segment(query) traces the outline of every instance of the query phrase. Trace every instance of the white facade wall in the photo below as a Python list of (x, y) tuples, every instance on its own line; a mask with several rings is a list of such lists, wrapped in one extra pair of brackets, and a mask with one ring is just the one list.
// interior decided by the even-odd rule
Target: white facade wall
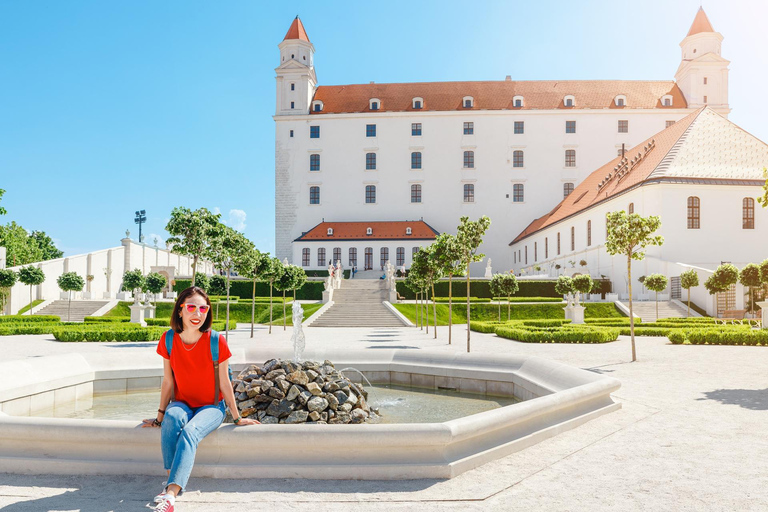
[[(460, 217), (466, 215), (474, 219), (486, 214), (493, 221), (480, 251), (493, 259), (495, 269), (507, 270), (515, 267), (508, 245), (533, 219), (545, 214), (563, 198), (563, 185), (570, 182), (576, 186), (590, 173), (615, 157), (623, 142), (628, 149), (664, 129), (667, 121), (677, 121), (692, 111), (678, 108), (526, 111), (373, 112), (369, 114), (334, 114), (276, 117), (276, 255), (299, 265), (292, 241), (322, 221), (398, 221), (422, 219), (440, 232), (455, 233)], [(422, 184), (422, 203), (410, 203), (411, 184)], [(463, 184), (474, 184), (475, 203), (463, 203)], [(475, 151), (475, 169), (463, 169), (463, 151)], [(365, 185), (377, 186), (376, 204), (365, 204)], [(365, 170), (365, 155), (371, 151), (377, 154), (377, 170)], [(524, 184), (525, 202), (513, 202), (513, 184)], [(310, 186), (320, 186), (320, 205), (309, 205)], [(576, 150), (576, 167), (565, 167), (565, 152), (568, 148)], [(411, 170), (411, 152), (422, 152), (422, 169)], [(524, 168), (513, 168), (514, 150), (524, 150)], [(310, 154), (320, 154), (320, 171), (310, 171)], [(618, 133), (618, 120), (629, 120), (629, 133)], [(565, 134), (565, 121), (576, 121), (576, 134)], [(474, 135), (463, 135), (463, 122), (474, 122)], [(422, 136), (411, 136), (411, 123), (422, 123)], [(366, 124), (376, 124), (377, 137), (366, 137)], [(524, 134), (514, 134), (514, 121), (524, 121)], [(320, 126), (320, 139), (310, 139), (310, 126)], [(485, 263), (473, 266), (473, 275), (483, 275)]]
[[(386, 261), (381, 262), (381, 248), (388, 248), (389, 260), (392, 265), (397, 265), (397, 247), (403, 247), (405, 251), (404, 265), (407, 270), (412, 266), (414, 248), (418, 249), (432, 244), (433, 240), (362, 240), (360, 241), (300, 241), (293, 244), (292, 255), (294, 264), (302, 267), (305, 271), (310, 272), (314, 270), (327, 270), (328, 261), (332, 259), (334, 248), (340, 248), (342, 265), (346, 269), (350, 269), (349, 248), (357, 248), (357, 263), (358, 271), (364, 270), (365, 256), (365, 248), (372, 248), (373, 264), (373, 270), (382, 270)], [(310, 258), (309, 265), (303, 265), (302, 252), (306, 247), (310, 250)], [(325, 263), (318, 266), (318, 252), (321, 248), (325, 249)]]
[[(740, 268), (749, 263), (759, 263), (768, 257), (768, 210), (755, 205), (755, 229), (742, 229), (742, 200), (746, 197), (756, 198), (760, 192), (760, 187), (736, 185), (671, 184), (665, 183), (642, 186), (546, 228), (529, 237), (518, 242), (509, 248), (516, 261), (518, 252), (522, 257), (522, 263), (517, 259), (517, 266), (532, 274), (534, 265), (539, 265), (552, 277), (571, 269), (570, 261), (576, 261), (575, 271), (589, 274), (595, 278), (605, 275), (612, 280), (614, 293), (627, 295), (626, 257), (608, 255), (605, 249), (606, 229), (605, 214), (611, 211), (627, 210), (630, 203), (634, 203), (634, 212), (643, 216), (656, 215), (661, 217), (662, 224), (658, 234), (664, 235), (665, 243), (660, 247), (648, 247), (645, 260), (632, 261), (633, 298), (639, 299), (644, 290), (636, 278), (653, 273), (660, 273), (672, 278), (693, 266), (713, 270), (723, 262), (730, 262)], [(708, 294), (702, 284), (710, 274), (699, 270), (700, 286), (691, 290), (691, 300), (714, 315), (716, 308), (715, 297)], [(700, 198), (700, 229), (687, 229), (687, 199), (690, 195)], [(736, 309), (744, 308), (744, 289), (737, 284)], [(587, 221), (592, 223), (592, 245), (587, 245)], [(575, 250), (571, 251), (570, 232), (572, 226), (575, 234)], [(561, 237), (561, 253), (557, 254), (556, 240), (558, 231)], [(581, 260), (587, 260), (587, 268), (578, 266)], [(526, 247), (528, 252), (528, 264), (524, 263)], [(549, 245), (549, 256), (545, 255), (545, 244)], [(559, 272), (554, 267), (555, 263), (561, 265)], [(538, 254), (534, 259), (534, 245)], [(683, 290), (683, 301), (688, 293)]]

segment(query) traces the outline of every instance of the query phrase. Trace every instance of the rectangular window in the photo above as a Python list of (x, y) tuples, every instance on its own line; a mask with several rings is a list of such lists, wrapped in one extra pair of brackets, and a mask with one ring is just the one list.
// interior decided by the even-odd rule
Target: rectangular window
[(389, 258), (389, 251), (387, 247), (382, 247), (380, 251), (380, 264), (382, 269), (384, 269), (387, 262), (388, 262)]
[(310, 249), (308, 248), (303, 248), (302, 251), (302, 266), (307, 267), (310, 265)]
[(341, 261), (341, 248), (334, 248), (333, 251), (333, 260), (332, 260), (334, 264)]
[(514, 151), (513, 152), (513, 167), (520, 168), (524, 167), (524, 152), (521, 150), (516, 150)]
[(411, 155), (411, 169), (421, 169), (422, 167), (422, 153), (420, 152), (412, 152)]
[(575, 251), (575, 227), (572, 226), (571, 229), (571, 251)]
[(527, 244), (524, 248), (525, 262), (526, 266), (528, 263), (528, 257)]
[(366, 137), (376, 137), (376, 125), (374, 124), (370, 124), (366, 125)]
[(557, 255), (560, 255), (561, 251), (560, 237), (560, 233), (558, 231), (557, 235), (556, 240)]
[(573, 192), (574, 188), (574, 184), (572, 183), (564, 183), (563, 190), (564, 198), (567, 197)]
[(667, 120), (665, 123), (665, 128), (669, 128), (671, 126), (675, 124), (675, 121), (671, 120)]
[(516, 264), (517, 262), (517, 251), (513, 251), (513, 264)]
[(472, 151), (465, 151), (464, 154), (463, 167), (466, 168), (474, 168), (474, 152)]
[(412, 123), (412, 136), (421, 136), (422, 134), (422, 124), (420, 123)]
[(293, 91), (295, 90), (295, 83), (291, 83), (290, 86), (290, 90)]
[(371, 102), (370, 107), (371, 110), (378, 110), (379, 108), (379, 103), (375, 101), (373, 102)]
[(707, 85), (707, 79), (708, 81), (707, 77), (704, 77), (703, 80), (703, 84), (706, 85)]
[(474, 202), (474, 184), (465, 184), (463, 187), (463, 200), (465, 203), (469, 203)]
[(414, 247), (416, 246), (412, 247), (412, 260), (413, 260), (420, 249), (419, 247)]
[(396, 250), (396, 266), (400, 267), (405, 265), (405, 251), (404, 247), (398, 247)]
[(587, 246), (591, 246), (592, 242), (591, 219), (587, 223)]
[(537, 242), (534, 242), (534, 262), (536, 262), (538, 258), (537, 255)]
[(576, 121), (566, 121), (565, 132), (565, 133), (569, 134), (573, 134), (576, 133)]
[(316, 112), (320, 112), (321, 110), (321, 105), (318, 103), (316, 103), (315, 105), (314, 103), (313, 110)]
[(293, 109), (295, 108), (295, 102), (292, 101), (290, 104), (290, 108)]
[(318, 186), (314, 186), (310, 187), (310, 204), (320, 204), (320, 187)]
[(474, 132), (474, 123), (472, 122), (464, 122), (463, 125), (463, 134), (466, 135), (472, 135)]
[(413, 108), (416, 109), (420, 109), (422, 108), (422, 104), (420, 100), (416, 100), (415, 102), (414, 100), (414, 104)]
[(742, 229), (754, 229), (755, 203), (754, 199), (749, 197), (743, 199), (742, 205), (743, 209), (743, 216)]
[(708, 101), (708, 97), (705, 95), (703, 98), (703, 102), (706, 104)]
[(320, 267), (324, 267), (326, 264), (326, 252), (324, 248), (320, 248), (318, 249), (317, 258), (317, 266)]
[(568, 167), (576, 167), (576, 151), (574, 150), (566, 150), (565, 153), (565, 166)]
[(419, 184), (412, 184), (411, 187), (411, 203), (422, 203), (422, 186)]
[(548, 238), (545, 237), (545, 259), (548, 259)]
[(367, 185), (365, 188), (365, 202), (368, 204), (372, 204), (376, 203), (376, 186), (372, 185)]
[(524, 134), (524, 122), (522, 121), (515, 121), (514, 124), (514, 134)]
[(375, 170), (376, 168), (376, 163), (377, 157), (376, 153), (367, 153), (366, 156), (366, 170)]
[(349, 265), (352, 266), (356, 266), (357, 264), (357, 249), (355, 248), (349, 248)]
[(320, 138), (320, 126), (310, 126), (310, 138)]
[(320, 169), (320, 155), (318, 154), (311, 154), (310, 157), (310, 171), (319, 171)]
[(619, 120), (618, 123), (618, 133), (628, 133), (628, 120)]
[(293, 138), (294, 136), (294, 130), (290, 130), (290, 137)]
[(700, 229), (700, 198), (693, 196), (687, 197), (687, 229)]
[(514, 184), (513, 187), (513, 202), (524, 202), (524, 185), (522, 184)]

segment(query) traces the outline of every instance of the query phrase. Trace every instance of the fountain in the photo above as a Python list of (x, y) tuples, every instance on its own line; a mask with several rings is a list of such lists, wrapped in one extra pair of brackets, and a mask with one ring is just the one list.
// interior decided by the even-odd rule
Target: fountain
[(294, 349), (294, 355), (293, 359), (294, 363), (301, 363), (301, 357), (305, 347), (305, 336), (302, 329), (303, 316), (304, 312), (300, 304), (296, 301), (294, 301), (292, 307), (293, 332), (291, 337)]

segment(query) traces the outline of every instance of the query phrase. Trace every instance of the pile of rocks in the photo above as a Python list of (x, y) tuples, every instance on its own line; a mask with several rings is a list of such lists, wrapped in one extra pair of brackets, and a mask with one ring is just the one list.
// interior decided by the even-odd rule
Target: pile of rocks
[(352, 382), (343, 376), (328, 359), (322, 363), (310, 361), (300, 363), (271, 359), (261, 366), (252, 365), (241, 372), (233, 382), (238, 406), (241, 417), (252, 417), (264, 424), (277, 423), (295, 424), (300, 423), (337, 424), (375, 422), (379, 420), (379, 410), (369, 407), (367, 402), (368, 394), (361, 385)]

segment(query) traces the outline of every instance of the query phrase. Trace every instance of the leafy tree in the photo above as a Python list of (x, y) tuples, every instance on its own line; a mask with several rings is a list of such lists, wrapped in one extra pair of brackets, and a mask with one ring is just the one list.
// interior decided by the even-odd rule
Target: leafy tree
[(139, 296), (141, 292), (146, 286), (146, 280), (140, 269), (137, 268), (131, 271), (124, 272), (122, 288), (123, 291), (130, 291), (134, 296), (134, 304), (139, 304)]
[(631, 335), (632, 361), (636, 361), (636, 351), (634, 331), (634, 318), (633, 311), (631, 266), (632, 260), (642, 260), (645, 256), (645, 247), (650, 246), (661, 246), (665, 240), (659, 235), (653, 235), (661, 226), (660, 218), (656, 216), (643, 217), (638, 214), (628, 214), (622, 211), (610, 212), (606, 214), (607, 226), (607, 238), (605, 246), (608, 253), (612, 255), (621, 255), (626, 256), (627, 262), (629, 301), (630, 331)]
[(433, 256), (443, 275), (447, 275), (449, 287), (448, 320), (448, 344), (452, 344), (452, 278), (455, 276), (464, 276), (464, 267), (462, 261), (462, 254), (456, 237), (447, 233), (443, 233), (438, 236), (433, 244)]
[(190, 255), (193, 259), (192, 267), (193, 271), (192, 286), (197, 285), (196, 277), (199, 260), (207, 256), (212, 242), (218, 235), (222, 225), (220, 221), (220, 214), (214, 214), (205, 208), (200, 208), (194, 211), (184, 207), (177, 207), (172, 210), (170, 219), (165, 228), (172, 236), (167, 239), (166, 243), (173, 253), (183, 255)]
[(482, 238), (489, 227), (491, 222), (490, 218), (486, 216), (482, 216), (478, 221), (470, 221), (468, 216), (462, 216), (460, 220), (460, 224), (457, 228), (457, 233), (456, 238), (461, 256), (461, 260), (464, 264), (466, 269), (467, 285), (467, 301), (466, 305), (467, 309), (467, 352), (470, 352), (470, 330), (469, 326), (470, 322), (470, 266), (471, 262), (481, 261), (486, 255), (477, 253), (477, 250), (482, 243)]
[(517, 280), (513, 273), (507, 273), (503, 274), (502, 287), (502, 291), (503, 295), (507, 296), (508, 302), (508, 320), (512, 319), (511, 318), (511, 296), (518, 291), (519, 287)]
[(501, 302), (500, 297), (504, 296), (504, 288), (503, 286), (504, 274), (497, 273), (492, 276), (489, 286), (492, 297), (499, 298), (498, 305), (498, 321), (501, 322)]
[(710, 295), (726, 292), (730, 287), (732, 285), (738, 282), (739, 276), (738, 268), (731, 264), (721, 264), (715, 271), (705, 282), (704, 285)]
[(255, 305), (256, 281), (260, 279), (265, 269), (269, 264), (269, 254), (260, 252), (254, 247), (247, 251), (236, 255), (234, 268), (238, 275), (251, 279), (253, 288), (252, 295), (252, 309), (251, 330), (250, 337), (254, 338), (255, 310)]
[(163, 289), (167, 284), (167, 280), (165, 276), (157, 272), (152, 272), (146, 275), (145, 282), (145, 286), (147, 291), (151, 294), (155, 295), (161, 293)]
[[(576, 292), (583, 294), (588, 294), (591, 290), (593, 285), (593, 281), (590, 275), (586, 274), (581, 274), (583, 275), (573, 276), (572, 281), (573, 287)], [(576, 302), (578, 303), (578, 297)]]
[(414, 255), (412, 267), (412, 271), (415, 266), (417, 271), (423, 278), (427, 288), (427, 293), (431, 288), (432, 296), (432, 302), (434, 321), (434, 338), (437, 338), (437, 325), (435, 296), (434, 284), (441, 278), (442, 265), (434, 255), (434, 247), (431, 245), (427, 247), (423, 247)]
[(566, 296), (574, 293), (575, 289), (573, 285), (573, 278), (566, 276), (559, 276), (556, 282), (555, 286), (555, 290), (558, 295)]
[[(4, 215), (7, 214), (7, 210), (1, 206), (0, 207), (0, 215)], [(4, 189), (0, 189), (0, 200), (2, 200), (2, 197), (6, 191)]]
[(200, 288), (208, 293), (210, 286), (210, 279), (205, 273), (197, 274), (195, 283), (193, 286)]
[(290, 265), (290, 270), (294, 273), (295, 277), (293, 283), (293, 289), (292, 287), (293, 295), (293, 299), (296, 300), (296, 291), (303, 287), (307, 280), (307, 275), (303, 268), (299, 266), (295, 265)]
[(650, 290), (655, 292), (656, 320), (658, 322), (658, 293), (663, 291), (667, 286), (668, 282), (668, 278), (663, 275), (658, 273), (654, 273), (646, 277), (644, 281), (644, 286)]
[(283, 265), (281, 275), (275, 282), (275, 288), (279, 291), (283, 291), (283, 317), (284, 331), (287, 327), (286, 296), (286, 292), (299, 288), (306, 281), (306, 274), (302, 268), (290, 264), (288, 265)]
[(224, 335), (228, 337), (228, 330), (230, 318), (230, 303), (229, 286), (231, 272), (238, 258), (247, 253), (254, 248), (253, 244), (244, 235), (225, 225), (221, 224), (212, 233), (211, 244), (207, 251), (207, 255), (216, 265), (219, 268), (226, 271), (226, 322), (225, 326), (226, 332)]
[(415, 293), (416, 297), (417, 315), (417, 323), (422, 330), (423, 328), (423, 318), (421, 305), (420, 301), (421, 297), (421, 293), (424, 289), (424, 282), (418, 272), (414, 272), (412, 267), (411, 268), (404, 282), (406, 287)]
[(699, 279), (698, 275), (696, 271), (692, 269), (682, 272), (680, 276), (680, 283), (682, 288), (687, 290), (687, 296), (688, 294), (687, 303), (688, 305), (687, 316), (690, 316), (690, 288), (694, 287), (699, 286)]
[(33, 240), (39, 250), (41, 258), (44, 261), (63, 257), (64, 253), (56, 247), (52, 239), (43, 231), (32, 231), (29, 236), (31, 244)]
[(750, 263), (741, 270), (739, 274), (739, 281), (743, 286), (748, 287), (750, 300), (750, 311), (754, 316), (753, 288), (761, 285), (761, 273), (760, 268), (757, 264)]
[(29, 233), (14, 221), (6, 225), (0, 227), (0, 245), (6, 247), (6, 259), (10, 267), (11, 266), (25, 265), (34, 262), (41, 261), (41, 254), (35, 243), (30, 244), (29, 237)]
[(57, 284), (62, 291), (66, 291), (69, 295), (68, 299), (68, 310), (67, 321), (70, 321), (71, 305), (71, 291), (82, 291), (85, 284), (84, 279), (75, 272), (65, 272), (57, 280)]
[(0, 314), (4, 311), (5, 307), (11, 287), (16, 283), (18, 276), (16, 272), (8, 269), (0, 269)]
[(283, 264), (279, 258), (273, 257), (268, 259), (266, 265), (265, 265), (261, 274), (261, 278), (265, 281), (269, 282), (270, 286), (270, 312), (269, 329), (268, 333), (271, 334), (272, 330), (273, 313), (272, 309), (273, 299), (273, 289), (275, 282), (283, 275)]
[(41, 284), (45, 281), (45, 275), (42, 269), (30, 265), (30, 266), (23, 267), (18, 271), (19, 281), (26, 285), (30, 286), (30, 305), (29, 314), (32, 315), (32, 301), (33, 303), (32, 295), (32, 287)]
[(760, 276), (761, 284), (768, 284), (768, 259), (762, 261), (759, 266), (760, 270)]
[[(211, 277), (210, 282), (209, 291), (211, 295), (219, 295), (219, 296), (227, 294), (229, 290), (227, 279), (223, 276), (217, 274), (212, 276)], [(218, 321), (219, 309), (219, 299), (216, 302), (216, 318)]]

